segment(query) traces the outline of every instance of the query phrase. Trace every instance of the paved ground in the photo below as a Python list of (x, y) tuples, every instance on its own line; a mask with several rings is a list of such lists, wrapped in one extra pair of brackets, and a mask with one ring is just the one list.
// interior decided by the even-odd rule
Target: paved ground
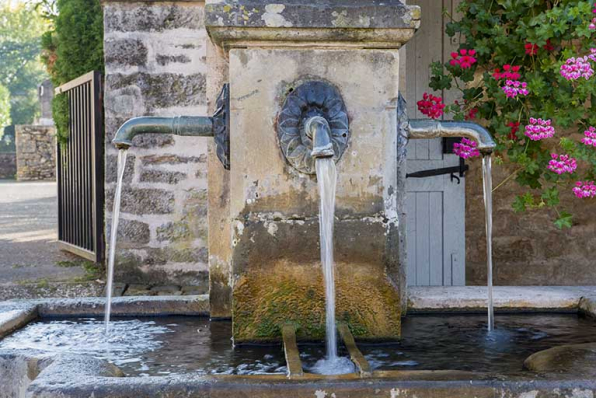
[(79, 266), (67, 266), (77, 264), (77, 258), (59, 251), (56, 244), (57, 234), (57, 212), (56, 183), (38, 182), (16, 182), (8, 180), (0, 180), (0, 284), (12, 283), (23, 284), (42, 281), (52, 282), (57, 281), (71, 281), (85, 275), (85, 271)]

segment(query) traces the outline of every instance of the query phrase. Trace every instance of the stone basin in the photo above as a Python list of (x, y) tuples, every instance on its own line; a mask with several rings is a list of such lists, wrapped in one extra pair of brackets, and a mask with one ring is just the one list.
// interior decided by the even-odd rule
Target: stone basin
[[(582, 361), (568, 361), (568, 368), (551, 371), (547, 360), (542, 359), (542, 370), (508, 373), (469, 372), (454, 370), (375, 370), (367, 375), (322, 376), (308, 373), (290, 378), (282, 374), (249, 376), (205, 375), (197, 374), (143, 377), (124, 377), (120, 370), (106, 361), (77, 355), (59, 355), (49, 358), (33, 351), (0, 350), (0, 397), (123, 397), (127, 396), (144, 397), (217, 397), (221, 396), (256, 397), (423, 397), (593, 397), (596, 390), (596, 382), (593, 377), (593, 357), (586, 355)], [(54, 317), (100, 316), (103, 312), (103, 299), (66, 299), (58, 300), (20, 301), (0, 303), (0, 334), (4, 336), (38, 319), (42, 320)], [(208, 316), (208, 296), (190, 296), (186, 297), (128, 297), (115, 299), (113, 308), (116, 316)], [(584, 296), (585, 290), (578, 289), (575, 294), (574, 306), (570, 306), (573, 289), (568, 287), (565, 294), (559, 289), (559, 300), (550, 301), (548, 311), (577, 313), (594, 316), (594, 299)], [(418, 288), (410, 301), (418, 303), (417, 312), (425, 312), (421, 302), (423, 292)], [(482, 305), (477, 305), (475, 310), (469, 310), (470, 303), (460, 299), (462, 288), (458, 288), (459, 306), (468, 311), (483, 311)], [(516, 303), (501, 301), (498, 310), (502, 313), (511, 311)], [(529, 297), (517, 297), (525, 302), (524, 312), (531, 310), (526, 304), (532, 301)], [(433, 302), (429, 299), (428, 310), (432, 312)], [(436, 293), (430, 288), (428, 298)], [(545, 295), (549, 288), (540, 288)], [(539, 313), (546, 310), (537, 305)], [(456, 306), (452, 306), (450, 311), (457, 311)], [(523, 292), (523, 288), (517, 288), (517, 292)], [(558, 288), (550, 288), (553, 293)]]

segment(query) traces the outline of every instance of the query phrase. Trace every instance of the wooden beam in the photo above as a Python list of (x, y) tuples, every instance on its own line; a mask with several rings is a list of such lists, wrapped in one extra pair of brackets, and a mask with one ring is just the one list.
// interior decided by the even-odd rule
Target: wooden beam
[(288, 378), (300, 377), (304, 375), (301, 361), (296, 339), (296, 330), (294, 326), (295, 325), (287, 324), (282, 327), (283, 342), (284, 344), (284, 350), (287, 366), (287, 372)]
[(338, 330), (350, 355), (351, 359), (357, 367), (361, 377), (369, 377), (373, 374), (369, 363), (361, 352), (358, 348), (356, 344), (355, 340), (347, 324), (341, 322), (338, 326)]

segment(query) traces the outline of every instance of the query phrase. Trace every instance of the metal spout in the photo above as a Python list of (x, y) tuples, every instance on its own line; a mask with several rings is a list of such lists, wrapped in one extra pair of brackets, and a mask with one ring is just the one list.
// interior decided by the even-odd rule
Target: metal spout
[(331, 130), (329, 124), (326, 119), (320, 116), (314, 116), (310, 118), (304, 123), (306, 135), (313, 141), (313, 149), (310, 155), (315, 158), (322, 158), (333, 157), (335, 154), (331, 140)]
[(115, 137), (112, 142), (118, 149), (127, 149), (133, 145), (133, 138), (138, 135), (143, 134), (170, 134), (182, 136), (214, 137), (213, 126), (213, 118), (207, 117), (178, 116), (176, 117), (139, 117), (131, 119), (124, 123), (118, 130)]
[(496, 144), (488, 131), (483, 127), (475, 123), (467, 122), (445, 121), (423, 120), (411, 120), (409, 123), (409, 139), (428, 139), (444, 137), (465, 137), (474, 140), (478, 143), (478, 149), (484, 155), (488, 155), (492, 153), (496, 147)]

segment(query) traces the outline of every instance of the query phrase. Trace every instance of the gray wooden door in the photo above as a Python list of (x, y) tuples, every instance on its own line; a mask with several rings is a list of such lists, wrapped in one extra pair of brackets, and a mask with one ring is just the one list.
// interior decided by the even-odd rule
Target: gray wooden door
[[(465, 179), (461, 178), (459, 184), (448, 175), (421, 178), (408, 178), (407, 183), (406, 209), (407, 213), (407, 283), (411, 286), (436, 286), (465, 285)], [(443, 9), (453, 14), (457, 0), (409, 0), (408, 4), (419, 4), (422, 9), (422, 26), (415, 38), (406, 45), (406, 97), (410, 118), (425, 118), (417, 109), (416, 102), (421, 99), (424, 92), (430, 92), (428, 85), (430, 78), (429, 65), (434, 61), (445, 61), (455, 46), (443, 32), (448, 18), (443, 16)], [(460, 160), (456, 155), (443, 154), (441, 138), (432, 140), (412, 140), (408, 146), (408, 173), (430, 169), (458, 166)], [(449, 101), (453, 100), (454, 93), (438, 93)]]

